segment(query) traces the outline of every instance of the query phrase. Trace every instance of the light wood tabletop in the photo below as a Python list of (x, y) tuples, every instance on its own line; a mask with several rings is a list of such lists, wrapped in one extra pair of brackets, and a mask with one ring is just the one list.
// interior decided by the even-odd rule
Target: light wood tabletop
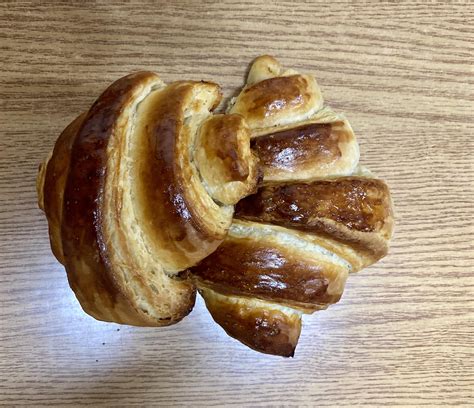
[[(1, 2), (0, 12), (0, 406), (208, 406), (297, 406), (332, 407), (367, 406), (474, 406), (473, 212), (474, 208), (473, 43), (474, 4), (469, 2), (359, 3), (225, 2), (73, 3), (41, 2)], [(85, 110), (110, 82), (136, 70), (153, 70), (167, 82), (183, 79), (213, 80), (221, 84), (227, 98), (242, 86), (249, 61), (261, 54), (275, 55), (286, 67), (315, 74), (328, 104), (348, 117), (361, 145), (361, 162), (389, 183), (396, 210), (396, 230), (389, 255), (378, 264), (350, 277), (341, 302), (324, 311), (304, 317), (304, 326), (294, 359), (258, 354), (229, 337), (212, 320), (199, 299), (193, 312), (177, 325), (159, 329), (129, 327), (99, 322), (84, 313), (68, 286), (65, 271), (51, 254), (45, 217), (36, 204), (35, 179), (38, 166), (63, 128), (79, 113)]]

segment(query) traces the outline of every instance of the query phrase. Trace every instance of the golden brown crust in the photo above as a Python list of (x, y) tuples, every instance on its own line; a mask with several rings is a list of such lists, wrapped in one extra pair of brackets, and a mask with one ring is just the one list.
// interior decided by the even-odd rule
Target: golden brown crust
[(266, 79), (272, 78), (280, 75), (281, 70), (281, 66), (279, 62), (273, 57), (268, 55), (258, 56), (252, 63), (247, 77), (247, 85), (249, 86)]
[[(322, 97), (314, 77), (290, 71), (283, 72), (278, 61), (268, 55), (255, 59), (250, 69), (246, 86), (230, 105), (229, 112), (241, 114), (249, 124), (252, 137), (252, 149), (259, 158), (263, 173), (263, 187), (237, 204), (233, 224), (225, 241), (216, 251), (192, 269), (196, 282), (214, 319), (231, 335), (254, 349), (273, 354), (282, 354), (277, 341), (271, 341), (264, 346), (255, 345), (256, 330), (253, 326), (257, 315), (267, 322), (267, 327), (285, 327), (281, 322), (269, 323), (275, 306), (279, 305), (310, 313), (337, 301), (341, 296), (347, 275), (373, 263), (386, 254), (393, 227), (390, 193), (384, 182), (360, 175), (350, 176), (356, 171), (359, 158), (359, 149), (353, 131), (346, 119), (327, 108), (322, 109)], [(297, 338), (289, 348), (293, 352)], [(268, 302), (256, 305), (251, 302)]]
[(291, 70), (284, 73), (276, 60), (268, 56), (261, 56), (254, 61), (249, 73), (246, 86), (235, 100), (229, 111), (241, 114), (247, 121), (251, 130), (253, 141), (252, 146), (260, 160), (264, 175), (264, 183), (293, 180), (310, 180), (323, 177), (348, 175), (352, 173), (356, 167), (359, 159), (359, 150), (355, 136), (348, 121), (328, 108), (323, 108), (323, 99), (315, 78), (310, 75), (301, 75)]
[(276, 245), (274, 241), (269, 241), (263, 235), (259, 240), (248, 237), (237, 237), (230, 234), (221, 246), (211, 255), (192, 268), (192, 273), (199, 278), (198, 287), (203, 285), (213, 288), (221, 293), (249, 296), (307, 310), (319, 309), (339, 300), (343, 291), (333, 292), (328, 290), (331, 279), (344, 272), (344, 268), (327, 261), (316, 260), (313, 254), (296, 251), (284, 245)]
[(282, 183), (261, 187), (256, 194), (246, 197), (237, 204), (235, 216), (240, 218), (255, 219), (280, 225), (302, 228), (307, 231), (319, 232), (320, 226), (317, 221), (323, 218), (332, 220), (354, 230), (365, 232), (381, 232), (388, 239), (387, 219), (390, 215), (390, 197), (387, 185), (381, 180), (362, 177), (346, 177), (324, 180), (319, 180), (308, 183)]
[(265, 186), (259, 189), (257, 193), (240, 201), (236, 208), (235, 216), (239, 218), (294, 228), (313, 234), (327, 236), (352, 246), (357, 250), (361, 250), (370, 254), (372, 263), (384, 256), (388, 249), (388, 241), (391, 237), (393, 226), (393, 220), (390, 195), (387, 185), (381, 180), (357, 177), (340, 178), (314, 181), (310, 183), (288, 183)]
[[(315, 78), (290, 70), (283, 72), (278, 61), (267, 55), (255, 60), (250, 70), (246, 86), (230, 108), (230, 114), (209, 116), (221, 99), (220, 88), (214, 83), (180, 81), (167, 86), (153, 73), (141, 72), (121, 79), (107, 89), (87, 113), (78, 118), (61, 135), (51, 156), (42, 164), (38, 177), (38, 202), (47, 215), (53, 252), (66, 268), (70, 283), (85, 311), (98, 319), (143, 326), (160, 326), (178, 322), (192, 309), (198, 287), (215, 321), (231, 335), (250, 347), (265, 353), (292, 357), (301, 329), (301, 312), (311, 313), (339, 300), (348, 274), (374, 262), (386, 254), (393, 226), (390, 195), (383, 181), (353, 175), (359, 158), (357, 142), (348, 121), (326, 108), (322, 109), (323, 99)], [(233, 204), (254, 191), (261, 175), (264, 185), (252, 196), (240, 201), (232, 224)], [(189, 267), (193, 275), (179, 273)]]
[(48, 225), (51, 247), (55, 256), (60, 262), (64, 264), (64, 257), (62, 247), (61, 228), (64, 188), (69, 169), (70, 153), (73, 141), (78, 131), (84, 120), (86, 114), (84, 112), (74, 120), (61, 134), (57, 140), (53, 151), (46, 161), (41, 164), (38, 180), (38, 194), (41, 199), (40, 206), (46, 214), (48, 221)]
[(222, 162), (222, 169), (223, 177), (228, 181), (243, 181), (247, 180), (249, 173), (248, 165), (238, 153), (240, 147), (238, 137), (239, 132), (249, 132), (245, 126), (243, 118), (238, 115), (214, 115), (203, 124), (200, 131), (200, 140), (202, 148), (206, 151), (208, 157), (215, 157)]
[(204, 299), (207, 307), (213, 318), (227, 333), (249, 347), (260, 352), (287, 357), (292, 357), (301, 331), (301, 316), (290, 309), (280, 308), (273, 304), (246, 298), (228, 296), (224, 296), (212, 290), (203, 288), (200, 292)]
[(252, 147), (256, 152), (260, 158), (262, 165), (269, 167), (282, 168), (292, 170), (296, 168), (301, 164), (317, 158), (322, 165), (326, 164), (340, 157), (341, 153), (338, 147), (338, 141), (335, 137), (331, 137), (331, 132), (332, 126), (330, 123), (320, 124), (309, 124), (290, 129), (269, 134), (260, 137), (253, 140)]
[[(211, 253), (221, 243), (232, 220), (232, 207), (216, 203), (205, 189), (193, 156), (196, 136), (202, 123), (221, 99), (220, 88), (214, 83), (183, 81), (166, 86), (155, 73), (142, 72), (119, 79), (102, 94), (87, 113), (76, 120), (61, 135), (50, 158), (41, 166), (38, 178), (39, 203), (46, 213), (50, 227), (54, 252), (66, 267), (70, 284), (85, 311), (98, 319), (135, 325), (158, 326), (175, 323), (188, 314), (194, 303), (196, 293), (192, 281), (179, 279), (177, 273), (193, 265)], [(239, 149), (233, 152), (247, 176), (244, 187), (256, 186), (256, 160), (250, 149), (248, 130), (240, 117), (241, 129), (236, 129)], [(216, 131), (215, 137), (237, 138), (230, 129), (226, 135)], [(233, 198), (237, 201), (247, 192), (241, 189)]]
[(323, 177), (330, 175), (343, 175), (350, 174), (357, 164), (359, 154), (356, 141), (352, 130), (346, 121), (337, 120), (332, 122), (322, 123), (314, 122), (271, 132), (252, 140), (252, 148), (259, 158), (264, 171), (264, 178), (265, 182), (296, 180), (305, 180)]
[(261, 128), (284, 124), (297, 120), (302, 120), (312, 115), (322, 107), (323, 100), (318, 86), (314, 77), (306, 75), (292, 75), (288, 76), (269, 78), (251, 85), (243, 90), (236, 100), (229, 113), (236, 113), (242, 115), (247, 121), (251, 129)]
[(110, 170), (107, 165), (107, 154), (109, 141), (118, 132), (117, 121), (123, 110), (130, 105), (141, 87), (156, 80), (155, 75), (148, 73), (138, 73), (121, 79), (110, 86), (98, 99), (89, 111), (75, 137), (71, 150), (69, 171), (64, 191), (61, 235), (66, 268), (70, 284), (85, 311), (99, 319), (140, 325), (149, 323), (143, 312), (137, 310), (123, 292), (115, 278), (109, 258), (109, 250), (104, 235), (104, 221), (106, 216), (103, 210), (106, 178)]
[(229, 115), (213, 115), (202, 124), (195, 145), (195, 161), (206, 188), (214, 199), (226, 205), (233, 205), (241, 198), (255, 191), (257, 184), (258, 160), (250, 149), (250, 133), (244, 119), (239, 115), (227, 114)]
[[(191, 114), (192, 110), (198, 110), (197, 103), (204, 103), (204, 98), (212, 98), (210, 109), (215, 105), (214, 100), (220, 100), (220, 92), (217, 85), (182, 81), (171, 84), (161, 91), (151, 95), (141, 105), (137, 113), (137, 133), (143, 135), (138, 143), (132, 156), (137, 163), (132, 176), (135, 181), (134, 192), (139, 210), (139, 220), (145, 235), (153, 244), (154, 252), (160, 254), (165, 269), (169, 271), (180, 271), (194, 264), (217, 248), (224, 238), (231, 221), (231, 209), (226, 210), (224, 215), (219, 206), (213, 202), (201, 185), (197, 169), (192, 164), (192, 151), (190, 147), (194, 145), (195, 132), (186, 121), (186, 116)], [(210, 93), (200, 101), (194, 93), (206, 92)], [(221, 225), (215, 225), (215, 217), (220, 217)]]

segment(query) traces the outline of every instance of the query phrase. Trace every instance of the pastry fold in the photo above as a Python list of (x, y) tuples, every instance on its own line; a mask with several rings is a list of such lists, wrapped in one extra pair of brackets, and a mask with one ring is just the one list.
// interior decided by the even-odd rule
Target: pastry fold
[[(196, 290), (191, 280), (181, 278), (180, 272), (196, 264), (215, 250), (224, 239), (232, 222), (233, 204), (255, 189), (257, 181), (256, 158), (250, 150), (249, 134), (240, 117), (234, 119), (213, 117), (211, 112), (222, 99), (219, 85), (207, 82), (181, 81), (167, 85), (153, 72), (139, 72), (125, 77), (115, 82), (97, 99), (88, 112), (79, 116), (60, 136), (51, 155), (40, 167), (37, 186), (40, 206), (47, 216), (53, 252), (66, 269), (69, 283), (84, 310), (97, 319), (140, 326), (160, 326), (175, 323), (187, 315), (194, 305)], [(220, 163), (213, 169), (209, 169), (196, 152), (202, 149), (202, 127), (213, 127), (212, 139), (206, 146), (219, 144), (222, 149), (204, 148), (209, 159)], [(235, 163), (227, 157), (235, 157), (240, 171), (234, 171)], [(216, 126), (223, 122), (232, 122), (232, 126)]]

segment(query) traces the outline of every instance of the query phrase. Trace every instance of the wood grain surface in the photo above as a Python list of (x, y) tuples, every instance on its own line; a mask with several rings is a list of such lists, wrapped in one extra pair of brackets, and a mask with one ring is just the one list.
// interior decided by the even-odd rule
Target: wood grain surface
[[(361, 3), (192, 2), (104, 3), (0, 2), (0, 406), (139, 406), (310, 406), (314, 407), (385, 406), (474, 406), (473, 212), (474, 208), (473, 39), (474, 4), (469, 2)], [(113, 80), (134, 70), (156, 70), (166, 82), (182, 79), (218, 80), (228, 97), (241, 86), (250, 60), (264, 52), (276, 56), (287, 66), (316, 74), (328, 104), (347, 115), (361, 144), (361, 162), (390, 183), (397, 214), (396, 232), (389, 256), (376, 265), (350, 277), (341, 303), (304, 319), (303, 333), (293, 360), (257, 354), (227, 336), (214, 324), (200, 300), (191, 315), (178, 325), (161, 329), (134, 328), (99, 322), (84, 314), (69, 287), (62, 267), (51, 254), (45, 218), (36, 205), (35, 178), (38, 164), (52, 147), (61, 130)]]

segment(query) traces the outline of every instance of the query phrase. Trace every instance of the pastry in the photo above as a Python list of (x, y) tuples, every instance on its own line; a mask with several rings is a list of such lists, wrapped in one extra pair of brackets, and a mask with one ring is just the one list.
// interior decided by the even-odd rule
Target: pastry
[(348, 275), (372, 264), (386, 255), (393, 228), (392, 205), (388, 186), (359, 165), (359, 149), (353, 130), (345, 117), (325, 106), (319, 86), (314, 76), (282, 69), (278, 61), (269, 56), (261, 56), (253, 62), (243, 89), (230, 103), (225, 114), (213, 113), (222, 98), (219, 86), (211, 82), (180, 81), (166, 85), (155, 73), (141, 72), (119, 79), (102, 94), (88, 111), (78, 116), (60, 135), (52, 152), (40, 167), (37, 182), (39, 205), (46, 214), (53, 253), (65, 267), (70, 285), (84, 310), (97, 319), (139, 326), (162, 326), (176, 323), (191, 311), (198, 289), (215, 321), (229, 334), (248, 346), (261, 352), (288, 357), (293, 355), (301, 332), (302, 314), (324, 309), (341, 298)]
[(195, 287), (191, 281), (180, 277), (180, 273), (198, 262), (214, 251), (224, 239), (231, 224), (234, 204), (242, 197), (255, 190), (258, 175), (255, 157), (250, 149), (248, 128), (240, 115), (211, 115), (221, 98), (220, 86), (207, 82), (180, 81), (167, 85), (154, 73), (141, 72), (118, 79), (97, 99), (88, 112), (81, 115), (64, 130), (47, 160), (40, 167), (37, 186), (40, 206), (47, 216), (52, 249), (58, 260), (65, 266), (70, 285), (84, 310), (97, 319), (132, 325), (159, 326), (175, 323), (189, 313), (195, 302)]
[(242, 115), (250, 127), (252, 148), (259, 158), (264, 175), (262, 185), (256, 193), (245, 198), (237, 204), (233, 222), (227, 237), (217, 250), (190, 270), (213, 318), (227, 333), (253, 349), (270, 354), (293, 356), (301, 329), (301, 314), (323, 309), (340, 300), (348, 274), (372, 264), (386, 255), (393, 224), (390, 194), (386, 184), (358, 167), (359, 149), (353, 132), (347, 120), (323, 105), (323, 99), (315, 78), (310, 75), (301, 75), (294, 71), (284, 71), (273, 57), (261, 56), (252, 64), (245, 87), (231, 103), (228, 113)]

